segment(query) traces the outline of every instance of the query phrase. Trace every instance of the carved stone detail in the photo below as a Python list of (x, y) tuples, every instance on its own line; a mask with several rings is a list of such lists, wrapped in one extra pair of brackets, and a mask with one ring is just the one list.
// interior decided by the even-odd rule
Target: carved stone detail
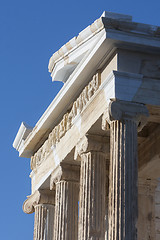
[(55, 186), (54, 185), (59, 182), (62, 181), (78, 182), (79, 184), (80, 174), (80, 166), (78, 165), (74, 165), (66, 163), (61, 162), (60, 164), (54, 171), (51, 175), (50, 182), (50, 188), (51, 190), (55, 188)]
[(147, 119), (149, 115), (147, 108), (142, 104), (124, 101), (120, 101), (116, 100), (118, 101), (110, 101), (110, 102), (106, 110), (103, 115), (102, 124), (102, 129), (104, 130), (108, 129), (108, 124), (115, 120), (121, 121), (125, 121), (125, 119), (130, 119), (133, 121), (135, 121), (138, 128), (138, 132), (139, 130), (140, 132), (145, 125), (147, 121)]
[(34, 225), (34, 240), (53, 240), (53, 236), (54, 220), (54, 205), (46, 204), (39, 204), (35, 206), (35, 210)]
[(81, 240), (90, 240), (88, 239), (104, 240), (105, 234), (106, 197), (106, 157), (105, 153), (107, 148), (107, 142), (109, 146), (109, 144), (106, 138), (94, 136), (85, 136), (76, 147), (75, 157), (81, 156), (81, 165), (80, 188), (79, 213), (79, 226), (78, 239)]
[(119, 239), (119, 240), (128, 239), (137, 240), (137, 229), (136, 229), (138, 209), (137, 203), (138, 199), (137, 186), (137, 175), (138, 171), (137, 160), (137, 129), (138, 127), (142, 128), (144, 124), (148, 115), (148, 111), (144, 105), (133, 103), (121, 101), (114, 101), (116, 102), (111, 102), (108, 108), (108, 114), (106, 114), (106, 120), (110, 125), (110, 161), (109, 184), (109, 222), (108, 239), (112, 240)]
[(74, 120), (75, 117), (82, 112), (86, 105), (90, 100), (97, 90), (98, 90), (101, 83), (100, 72), (97, 72), (87, 86), (85, 87), (80, 95), (77, 99), (73, 104), (70, 112), (66, 113), (63, 117), (60, 123), (56, 126), (54, 128), (49, 135), (48, 139), (45, 142), (42, 146), (31, 158), (31, 168), (32, 170), (39, 166), (46, 158), (47, 156), (50, 152), (52, 146), (56, 145), (69, 129), (72, 127)]
[(23, 210), (24, 212), (29, 214), (35, 212), (34, 231), (34, 240), (53, 240), (53, 229), (54, 219), (55, 191), (45, 190), (37, 190), (35, 193), (28, 197), (28, 199), (24, 202), (23, 206)]
[(54, 240), (69, 240), (67, 239), (73, 240), (77, 240), (78, 236), (78, 209), (79, 187), (79, 172), (80, 168), (79, 166), (61, 163), (61, 165), (52, 173), (51, 180), (51, 187), (52, 189), (55, 182), (56, 186), (56, 197), (55, 210), (54, 231)]
[(78, 143), (76, 146), (75, 150), (74, 159), (77, 160), (81, 160), (81, 154), (84, 153), (95, 151), (93, 152), (100, 152), (105, 154), (106, 158), (109, 158), (109, 139), (110, 138), (96, 135), (85, 135)]
[(47, 204), (54, 205), (55, 203), (55, 192), (53, 189), (52, 191), (48, 190), (37, 190), (34, 194), (30, 195), (24, 203), (23, 206), (23, 211), (28, 214), (33, 213), (35, 210), (35, 206), (39, 204)]

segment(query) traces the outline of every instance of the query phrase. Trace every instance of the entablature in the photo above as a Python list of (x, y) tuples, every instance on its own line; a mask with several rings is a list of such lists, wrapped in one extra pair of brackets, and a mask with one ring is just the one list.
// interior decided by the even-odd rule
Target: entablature
[[(96, 134), (104, 136), (101, 126), (102, 122), (102, 116), (111, 101), (119, 100), (132, 102), (147, 105), (150, 115), (148, 119), (149, 122), (160, 123), (160, 74), (159, 70), (160, 66), (160, 32), (159, 27), (133, 22), (130, 16), (109, 13), (105, 12), (101, 18), (97, 20), (90, 26), (81, 32), (77, 38), (74, 38), (51, 57), (49, 65), (49, 69), (53, 79), (65, 81), (64, 85), (61, 90), (39, 120), (34, 128), (20, 128), (14, 143), (14, 147), (18, 150), (21, 157), (31, 157), (32, 181), (35, 191), (45, 182), (56, 167), (71, 153), (73, 154), (74, 149), (79, 140), (86, 134)], [(108, 130), (105, 134), (109, 137), (109, 126)]]
[[(139, 101), (133, 101), (133, 99), (136, 99), (136, 95), (139, 90), (139, 88), (133, 91), (130, 90), (133, 88), (128, 89), (128, 95), (124, 96), (126, 98), (119, 99), (115, 98), (115, 87), (117, 83), (119, 87), (120, 82), (126, 82), (121, 88), (116, 89), (122, 92), (128, 87), (127, 83), (131, 81), (131, 87), (135, 80), (142, 82), (142, 75), (138, 74), (123, 73), (117, 71), (113, 71), (101, 85), (100, 73), (99, 72), (94, 75), (90, 83), (84, 89), (80, 95), (77, 99), (73, 104), (71, 110), (66, 114), (64, 116), (60, 124), (55, 127), (49, 135), (49, 138), (35, 154), (31, 159), (31, 167), (34, 173), (34, 179), (35, 183), (31, 185), (33, 185), (36, 191), (39, 188), (41, 183), (46, 181), (50, 175), (54, 170), (61, 162), (66, 161), (67, 156), (71, 153), (70, 159), (74, 159), (73, 153), (74, 149), (79, 141), (84, 135), (88, 133), (94, 135), (96, 134), (102, 136), (109, 137), (109, 127), (108, 129), (108, 133), (102, 131), (102, 116), (105, 112), (110, 103), (111, 99), (119, 101), (120, 100), (126, 102), (132, 102), (138, 105), (143, 105), (143, 95)], [(152, 115), (148, 117), (148, 121), (159, 121), (156, 114), (150, 104), (149, 110)], [(152, 91), (148, 85), (148, 90)], [(153, 101), (155, 99), (153, 95)], [(158, 109), (158, 106), (155, 107)]]
[[(63, 117), (63, 116), (70, 107), (75, 99), (80, 93), (94, 74), (96, 69), (101, 71), (101, 78), (105, 85), (109, 78), (120, 78), (120, 74), (126, 83), (117, 81), (116, 85), (111, 87), (114, 93), (112, 91), (112, 98), (117, 98), (125, 101), (125, 99), (129, 89), (129, 94), (135, 90), (137, 94), (134, 94), (135, 98), (130, 100), (141, 102), (146, 104), (155, 105), (159, 105), (159, 71), (158, 73), (159, 65), (159, 53), (158, 51), (151, 54), (144, 53), (145, 49), (141, 49), (141, 53), (133, 53), (133, 49), (129, 50), (125, 50), (125, 42), (121, 42), (121, 46), (114, 43), (110, 39), (106, 39), (105, 34), (101, 32), (101, 35), (94, 47), (88, 52), (78, 65), (65, 84), (59, 93), (42, 116), (28, 136), (25, 140), (23, 145), (18, 154), (22, 157), (31, 157), (37, 149), (37, 143), (39, 147), (46, 140), (47, 136), (51, 131)], [(155, 99), (151, 102), (151, 98), (147, 98), (149, 94)], [(136, 68), (133, 67), (134, 63), (138, 64)], [(135, 81), (131, 81), (131, 77), (135, 79)], [(125, 91), (123, 92), (119, 89), (121, 88)], [(123, 87), (129, 84), (125, 89)], [(147, 51), (151, 48), (147, 48), (146, 53)], [(114, 74), (111, 73), (115, 70)]]
[(56, 147), (56, 145), (67, 132), (73, 125), (76, 121), (76, 117), (81, 114), (81, 113), (98, 89), (100, 87), (101, 81), (101, 77), (100, 72), (97, 72), (89, 83), (83, 90), (77, 99), (77, 100), (72, 103), (72, 106), (70, 110), (66, 113), (65, 114), (59, 124), (54, 127), (53, 129), (50, 133), (47, 140), (44, 143), (38, 150), (31, 158), (31, 169), (33, 170), (40, 165), (43, 160), (47, 157), (52, 149)]

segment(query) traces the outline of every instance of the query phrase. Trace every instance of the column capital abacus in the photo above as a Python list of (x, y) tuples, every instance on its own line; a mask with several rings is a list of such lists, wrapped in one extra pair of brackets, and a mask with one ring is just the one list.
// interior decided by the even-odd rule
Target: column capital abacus
[(56, 183), (61, 182), (59, 181), (64, 181), (77, 182), (78, 184), (79, 180), (80, 172), (80, 167), (79, 165), (75, 165), (66, 163), (60, 163), (60, 164), (54, 171), (51, 175), (50, 182), (50, 188), (51, 190), (54, 189)]
[(54, 205), (55, 203), (55, 192), (53, 189), (52, 191), (47, 189), (43, 189), (35, 191), (35, 193), (27, 197), (27, 199), (23, 204), (23, 211), (28, 214), (30, 214), (34, 212), (35, 211), (35, 207), (40, 204), (45, 204)]
[(103, 115), (102, 120), (102, 129), (104, 130), (108, 130), (108, 123), (109, 125), (112, 121), (116, 121), (117, 120), (122, 122), (126, 120), (131, 120), (136, 122), (138, 129), (140, 132), (145, 125), (147, 121), (147, 118), (149, 115), (147, 107), (143, 104), (132, 102), (117, 100), (111, 100), (109, 103), (107, 108)]
[(95, 135), (91, 135), (87, 134), (83, 137), (82, 137), (76, 146), (75, 149), (74, 159), (76, 160), (80, 160), (81, 155), (86, 153), (89, 152), (98, 152), (106, 155), (106, 159), (110, 158), (109, 157), (109, 138), (107, 137)]

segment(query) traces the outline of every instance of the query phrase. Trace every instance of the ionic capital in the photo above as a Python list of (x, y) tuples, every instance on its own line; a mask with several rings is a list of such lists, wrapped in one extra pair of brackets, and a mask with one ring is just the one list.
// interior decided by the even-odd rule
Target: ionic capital
[(51, 190), (54, 189), (54, 185), (59, 182), (62, 181), (79, 182), (80, 172), (80, 167), (79, 165), (75, 165), (66, 163), (61, 163), (54, 171), (51, 175), (50, 182), (50, 188)]
[(102, 153), (106, 155), (106, 159), (109, 154), (109, 138), (101, 136), (95, 135), (85, 135), (78, 143), (76, 146), (75, 150), (74, 159), (77, 160), (83, 154), (89, 152), (98, 152)]
[(55, 191), (45, 190), (37, 190), (35, 193), (27, 197), (27, 200), (24, 202), (23, 207), (23, 211), (28, 214), (33, 213), (34, 211), (35, 206), (37, 206), (39, 204), (47, 204), (54, 205), (55, 203)]
[(108, 124), (109, 124), (113, 121), (118, 120), (123, 122), (123, 121), (127, 120), (131, 120), (136, 122), (138, 128), (138, 132), (139, 131), (143, 128), (147, 121), (147, 117), (149, 116), (148, 110), (144, 104), (130, 102), (117, 100), (118, 101), (110, 101), (110, 102), (106, 110), (103, 115), (102, 122), (102, 129), (104, 130), (108, 129)]

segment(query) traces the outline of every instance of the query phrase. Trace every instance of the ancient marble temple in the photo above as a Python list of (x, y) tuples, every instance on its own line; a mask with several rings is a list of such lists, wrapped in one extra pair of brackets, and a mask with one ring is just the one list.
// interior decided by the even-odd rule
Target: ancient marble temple
[(22, 122), (13, 144), (14, 148), (19, 152), (19, 157), (31, 158), (31, 178), (32, 192), (23, 205), (24, 212), (29, 214), (34, 212), (35, 219), (34, 226), (34, 240), (160, 240), (160, 184), (159, 180), (160, 174), (160, 27), (134, 22), (131, 16), (119, 14), (104, 12), (102, 16), (59, 49), (49, 60), (49, 70), (53, 81), (58, 80), (64, 82), (62, 89), (33, 128)]

